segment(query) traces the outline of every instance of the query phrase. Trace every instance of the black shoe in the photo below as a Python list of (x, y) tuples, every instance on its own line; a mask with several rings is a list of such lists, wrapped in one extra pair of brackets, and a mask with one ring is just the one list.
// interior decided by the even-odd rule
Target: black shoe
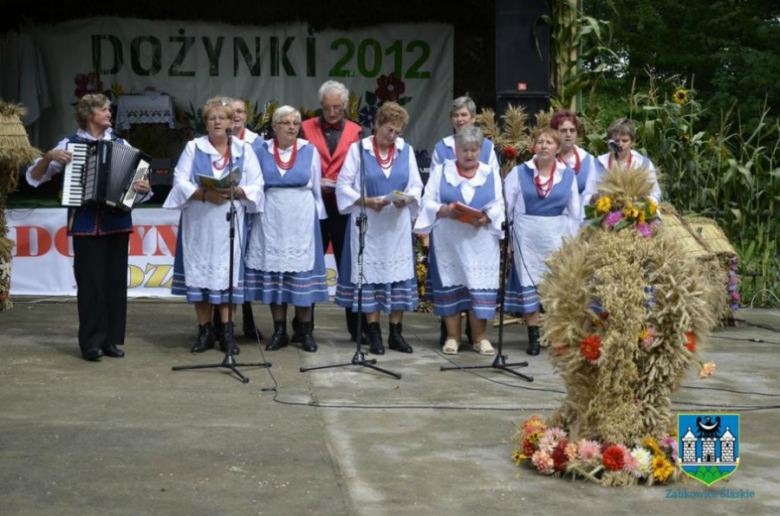
[(299, 341), (303, 350), (307, 352), (316, 352), (318, 348), (314, 340), (313, 335), (313, 324), (310, 322), (300, 322), (298, 331)]
[(125, 356), (125, 352), (117, 347), (116, 345), (112, 344), (107, 347), (102, 353), (106, 356), (116, 358), (122, 358)]
[(215, 342), (219, 341), (222, 335), (223, 331), (223, 325), (221, 319), (220, 306), (216, 305), (213, 310), (212, 324), (213, 334), (213, 338)]
[(243, 326), (243, 333), (245, 337), (258, 340), (263, 340), (263, 335), (260, 329), (256, 324), (253, 315), (252, 307), (250, 302), (246, 302), (242, 304)]
[(382, 340), (381, 328), (379, 323), (370, 323), (368, 326), (369, 348), (370, 354), (383, 355), (385, 352), (384, 346)]
[(528, 355), (535, 356), (540, 354), (540, 345), (539, 340), (540, 336), (539, 327), (537, 326), (528, 326), (528, 337), (529, 341), (528, 346), (526, 351)]
[(286, 347), (289, 343), (289, 337), (286, 331), (286, 321), (274, 321), (274, 331), (269, 342), (266, 347), (266, 350), (273, 351), (278, 350), (283, 347)]
[(240, 349), (235, 340), (233, 330), (233, 323), (228, 322), (226, 323), (222, 323), (222, 329), (220, 341), (220, 350), (225, 353), (229, 352), (228, 351), (228, 345), (230, 345), (232, 349), (231, 354), (235, 356), (240, 354)]
[(402, 334), (402, 324), (400, 322), (396, 324), (390, 323), (388, 341), (388, 347), (392, 350), (398, 351), (404, 353), (413, 353), (413, 349), (405, 340)]
[(215, 341), (214, 333), (212, 323), (210, 322), (198, 327), (198, 335), (195, 343), (191, 349), (191, 353), (201, 353), (213, 348)]
[(302, 335), (300, 334), (301, 330), (302, 323), (299, 323), (297, 316), (292, 319), (292, 327), (293, 333), (290, 342), (295, 343), (302, 343)]
[(98, 361), (104, 354), (101, 348), (95, 347), (91, 347), (82, 353), (84, 359), (88, 361)]

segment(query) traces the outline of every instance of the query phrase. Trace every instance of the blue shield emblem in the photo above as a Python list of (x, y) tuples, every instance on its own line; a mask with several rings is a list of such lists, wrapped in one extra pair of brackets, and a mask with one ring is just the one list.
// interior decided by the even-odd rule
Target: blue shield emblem
[(737, 468), (739, 464), (739, 432), (740, 414), (704, 413), (687, 413), (678, 415), (677, 437), (678, 441), (678, 463), (683, 472), (709, 486), (718, 481), (731, 475)]

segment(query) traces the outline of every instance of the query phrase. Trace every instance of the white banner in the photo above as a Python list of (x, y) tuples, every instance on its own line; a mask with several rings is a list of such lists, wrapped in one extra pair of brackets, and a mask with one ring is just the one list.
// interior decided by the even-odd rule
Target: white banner
[(40, 48), (54, 106), (43, 114), (41, 128), (41, 145), (46, 150), (65, 136), (75, 132), (72, 104), (87, 91), (108, 93), (115, 103), (119, 93), (141, 92), (149, 88), (172, 95), (177, 107), (185, 112), (191, 124), (198, 118), (198, 110), (208, 98), (218, 95), (242, 98), (261, 111), (266, 102), (275, 101), (313, 111), (319, 108), (318, 88), (327, 79), (342, 81), (359, 100), (358, 121), (366, 127), (372, 126), (377, 107), (384, 100), (396, 100), (408, 109), (411, 119), (403, 137), (417, 150), (431, 152), (436, 141), (451, 132), (449, 109), (453, 95), (453, 26), (443, 24), (385, 25), (347, 31), (327, 30), (310, 35), (306, 25), (257, 27), (237, 26), (191, 21), (160, 21), (112, 18), (96, 18), (43, 27), (30, 26), (24, 29)]
[[(73, 253), (71, 240), (66, 233), (66, 209), (7, 210), (6, 214), (10, 229), (8, 237), (16, 242), (12, 258), (11, 295), (76, 296), (76, 287), (73, 272)], [(130, 234), (128, 273), (128, 295), (132, 297), (169, 297), (179, 220), (179, 212), (174, 210), (141, 208), (133, 211), (134, 233)], [(335, 261), (332, 254), (327, 254), (328, 284), (333, 296), (337, 279)], [(228, 236), (228, 228), (226, 223), (226, 239)]]

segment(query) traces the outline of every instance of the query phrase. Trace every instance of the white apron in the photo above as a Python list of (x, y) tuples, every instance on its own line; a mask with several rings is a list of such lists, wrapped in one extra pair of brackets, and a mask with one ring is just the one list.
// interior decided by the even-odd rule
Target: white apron
[[(395, 283), (415, 278), (415, 265), (412, 241), (412, 227), (409, 207), (398, 209), (392, 204), (387, 206), (379, 213), (367, 207), (367, 221), (366, 244), (364, 255), (364, 283), (373, 284)], [(359, 213), (350, 218), (350, 237), (352, 268), (350, 281), (354, 284), (358, 284), (357, 261), (359, 242), (359, 232), (355, 221)]]
[[(229, 259), (229, 224), (227, 220), (230, 204), (226, 202), (218, 206), (209, 202), (191, 202), (183, 212), (182, 244), (185, 279), (187, 287), (204, 288), (216, 291), (228, 289)], [(236, 227), (237, 231), (234, 241), (234, 256), (233, 287), (238, 287), (239, 270), (243, 256), (241, 249), (245, 208), (240, 202), (235, 203), (237, 214)]]
[(315, 258), (315, 242), (314, 227), (316, 205), (310, 188), (271, 188), (265, 191), (265, 210), (256, 217), (251, 233), (246, 265), (250, 268), (267, 272), (304, 272), (313, 270)]
[(563, 215), (548, 217), (520, 214), (515, 217), (513, 225), (513, 244), (514, 260), (516, 271), (520, 278), (521, 285), (525, 287), (537, 286), (542, 279), (542, 275), (548, 270), (545, 260), (556, 250), (561, 247), (563, 236), (569, 235), (569, 218)]
[(433, 227), (433, 242), (437, 266), (443, 287), (464, 286), (470, 290), (495, 289), (499, 288), (499, 239), (490, 233), (486, 227), (478, 228), (451, 219), (443, 218)]

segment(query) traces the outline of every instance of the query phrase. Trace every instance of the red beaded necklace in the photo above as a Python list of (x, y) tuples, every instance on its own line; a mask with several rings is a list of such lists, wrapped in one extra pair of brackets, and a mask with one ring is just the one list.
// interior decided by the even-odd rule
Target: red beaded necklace
[(287, 170), (291, 169), (294, 165), (297, 157), (297, 142), (294, 142), (292, 148), (292, 154), (290, 160), (286, 163), (282, 161), (279, 151), (279, 146), (277, 138), (274, 138), (274, 158), (279, 168), (283, 170)]
[(474, 174), (470, 175), (466, 175), (465, 171), (461, 168), (460, 164), (456, 161), (456, 166), (458, 174), (462, 177), (468, 179), (472, 179), (476, 174), (476, 167), (472, 170), (474, 170)]
[[(550, 173), (549, 178), (544, 182), (541, 181), (541, 173), (540, 173), (534, 177), (534, 182), (536, 187), (537, 193), (541, 198), (546, 198), (549, 194), (552, 188), (554, 182), (554, 178), (556, 169), (556, 163), (554, 160), (552, 164), (552, 169)], [(534, 162), (539, 173), (538, 164), (536, 160)]]
[[(221, 171), (227, 166), (228, 162), (228, 146), (226, 145), (225, 153), (220, 159), (213, 161), (213, 165), (217, 170)], [(216, 150), (217, 148), (216, 144), (212, 141), (209, 136), (209, 142)], [(222, 163), (220, 166), (220, 162)]]
[(392, 163), (395, 152), (395, 143), (389, 148), (387, 158), (381, 158), (377, 142), (376, 136), (374, 136), (373, 141), (373, 148), (376, 159), (381, 168), (388, 168)]
[[(575, 157), (575, 164), (573, 169), (576, 175), (579, 173), (581, 166), (581, 159), (575, 147), (571, 147)], [(558, 160), (562, 163), (568, 166), (567, 162), (564, 159), (562, 154), (558, 156)]]
[[(629, 152), (626, 164), (626, 170), (630, 170), (632, 165), (632, 155), (629, 150)], [(608, 168), (611, 169), (613, 165), (613, 154), (610, 154), (608, 164)]]
[(239, 134), (238, 138), (243, 141), (245, 139), (245, 135), (246, 129), (244, 128), (242, 128), (240, 135)]

